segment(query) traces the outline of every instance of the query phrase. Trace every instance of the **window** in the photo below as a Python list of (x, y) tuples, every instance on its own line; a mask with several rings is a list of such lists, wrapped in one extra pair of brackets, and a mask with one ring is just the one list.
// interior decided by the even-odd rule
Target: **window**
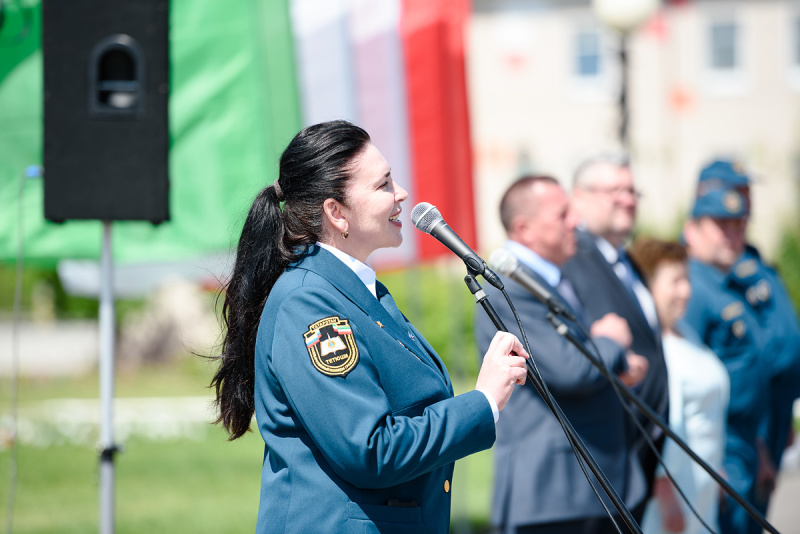
[(705, 92), (716, 97), (737, 97), (746, 94), (750, 88), (746, 67), (752, 62), (752, 44), (746, 41), (748, 29), (745, 23), (748, 19), (743, 17), (741, 5), (728, 2), (720, 2), (704, 6), (706, 22), (702, 31), (705, 33), (705, 54), (703, 82)]
[(565, 58), (566, 73), (569, 77), (570, 96), (577, 102), (594, 104), (609, 102), (617, 93), (616, 89), (618, 81), (618, 63), (611, 54), (615, 51), (616, 42), (603, 25), (598, 22), (590, 10), (586, 9), (567, 10), (571, 20), (570, 29), (564, 36), (564, 53), (569, 55)]
[(600, 76), (602, 71), (601, 37), (598, 31), (594, 30), (578, 30), (575, 35), (575, 74), (580, 78), (596, 78)]
[(792, 64), (795, 66), (800, 67), (800, 15), (795, 15), (792, 20), (792, 29), (791, 33), (792, 43)]
[(788, 77), (790, 86), (796, 91), (800, 91), (800, 5), (796, 5), (792, 10), (789, 19), (788, 37), (786, 45), (788, 64)]
[(737, 68), (739, 64), (738, 52), (737, 25), (733, 22), (718, 22), (710, 24), (710, 52), (711, 68), (715, 70), (733, 70)]

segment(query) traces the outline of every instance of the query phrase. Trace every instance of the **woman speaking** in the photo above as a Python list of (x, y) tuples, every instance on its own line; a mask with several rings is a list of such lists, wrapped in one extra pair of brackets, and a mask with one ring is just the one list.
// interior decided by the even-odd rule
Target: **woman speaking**
[(392, 180), (389, 165), (363, 129), (342, 120), (310, 126), (296, 135), (282, 155), (278, 180), (258, 193), (241, 233), (233, 274), (224, 292), (223, 317), (226, 328), (220, 366), (213, 379), (220, 422), (234, 440), (248, 431), (253, 413), (265, 444), (257, 525), (257, 533), (449, 532), (451, 483), (455, 459), (492, 447), (495, 437), (495, 422), (517, 384), (525, 383), (525, 350), (512, 334), (497, 334), (485, 355), (475, 390), (455, 397), (449, 375), (441, 359), (401, 312), (366, 261), (374, 250), (402, 244), (400, 213), (408, 193)]

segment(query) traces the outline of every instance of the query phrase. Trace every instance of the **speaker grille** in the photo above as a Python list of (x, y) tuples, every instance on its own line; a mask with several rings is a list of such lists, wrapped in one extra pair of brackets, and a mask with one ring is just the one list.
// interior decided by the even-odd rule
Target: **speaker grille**
[[(168, 115), (169, 80), (168, 37), (169, 3), (164, 0), (71, 0), (44, 0), (42, 8), (44, 72), (44, 168), (45, 218), (56, 221), (75, 219), (121, 220), (145, 220), (158, 223), (169, 219), (169, 185), (168, 162), (169, 140)], [(110, 53), (126, 52), (125, 43), (138, 55), (138, 80), (115, 80), (120, 77), (104, 63), (98, 75), (93, 62), (115, 56), (98, 54), (98, 44), (111, 43)], [(118, 84), (104, 87), (105, 107), (91, 105), (98, 98), (97, 77), (108, 75)], [(138, 91), (137, 107), (128, 113), (110, 108), (124, 106), (127, 91)]]

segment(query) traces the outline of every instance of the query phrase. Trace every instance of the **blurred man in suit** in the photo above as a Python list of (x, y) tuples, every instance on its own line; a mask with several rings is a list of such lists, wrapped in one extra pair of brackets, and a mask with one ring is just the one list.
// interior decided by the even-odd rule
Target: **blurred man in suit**
[[(667, 371), (662, 348), (660, 329), (653, 300), (636, 267), (627, 256), (625, 246), (633, 230), (639, 194), (635, 188), (630, 168), (624, 157), (602, 156), (588, 160), (579, 167), (574, 178), (572, 196), (572, 205), (579, 219), (577, 253), (563, 266), (563, 274), (573, 285), (579, 300), (583, 303), (587, 321), (592, 322), (610, 313), (615, 313), (626, 320), (632, 334), (632, 350), (648, 359), (649, 369), (644, 381), (634, 390), (664, 421), (668, 421), (668, 394)], [(629, 445), (639, 458), (647, 481), (649, 495), (651, 495), (657, 461), (657, 457), (638, 428), (630, 424), (628, 430)], [(640, 413), (639, 421), (660, 451), (666, 438), (661, 430)], [(644, 510), (643, 505), (632, 512), (640, 520)]]
[[(498, 423), (495, 447), (495, 477), (492, 522), (503, 533), (526, 533), (595, 534), (617, 532), (583, 473), (560, 425), (533, 387), (525, 387), (514, 393)], [(541, 374), (557, 402), (618, 494), (629, 508), (637, 506), (645, 497), (644, 477), (635, 455), (630, 453), (626, 437), (626, 414), (610, 383), (579, 350), (557, 333), (547, 320), (548, 308), (517, 282), (504, 277), (505, 287), (516, 308), (528, 337), (534, 342), (532, 355)], [(555, 179), (545, 176), (527, 176), (512, 184), (501, 199), (500, 216), (509, 238), (505, 247), (540, 285), (564, 301), (560, 304), (581, 322), (582, 308), (566, 281), (561, 278), (560, 266), (576, 252), (575, 218), (570, 210), (568, 197)], [(591, 336), (606, 367), (630, 385), (639, 384), (647, 371), (646, 359), (629, 351), (631, 333), (624, 320), (612, 313), (591, 324)], [(479, 311), (476, 315), (476, 337), (481, 350), (488, 346), (496, 330), (488, 315)], [(509, 306), (497, 305), (496, 312), (513, 333), (520, 334)], [(497, 303), (505, 299), (492, 287), (485, 287), (486, 294)], [(575, 323), (567, 321), (569, 329), (580, 338), (584, 336)], [(604, 498), (610, 510), (614, 510), (609, 500)]]

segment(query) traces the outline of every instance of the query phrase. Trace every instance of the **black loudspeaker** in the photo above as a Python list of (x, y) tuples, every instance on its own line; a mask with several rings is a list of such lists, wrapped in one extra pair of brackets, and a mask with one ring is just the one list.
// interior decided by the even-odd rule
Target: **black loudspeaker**
[(169, 0), (44, 0), (42, 6), (44, 77), (44, 212), (47, 219), (60, 222), (70, 219), (125, 220), (143, 220), (158, 223), (169, 220), (168, 127), (169, 57), (168, 50)]

